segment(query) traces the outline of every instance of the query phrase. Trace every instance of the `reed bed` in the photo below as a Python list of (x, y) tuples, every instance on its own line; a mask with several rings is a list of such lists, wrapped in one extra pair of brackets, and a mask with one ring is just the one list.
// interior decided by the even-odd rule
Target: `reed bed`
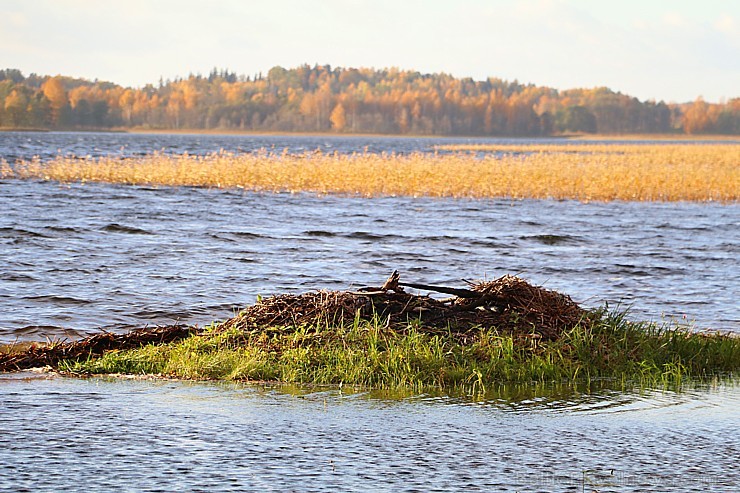
[(116, 157), (86, 158), (59, 157), (47, 162), (36, 160), (0, 164), (0, 177), (50, 180), (64, 182), (100, 182), (156, 186), (188, 186), (243, 189), (260, 192), (302, 192), (365, 196), (414, 196), (476, 198), (546, 199), (592, 201), (704, 201), (737, 202), (740, 192), (740, 144), (671, 144), (652, 145), (556, 145), (458, 146), (433, 154), (418, 153), (405, 155), (365, 153), (349, 154), (325, 154), (318, 152), (298, 154), (264, 151), (248, 154), (217, 153), (205, 156), (154, 154), (133, 158)]

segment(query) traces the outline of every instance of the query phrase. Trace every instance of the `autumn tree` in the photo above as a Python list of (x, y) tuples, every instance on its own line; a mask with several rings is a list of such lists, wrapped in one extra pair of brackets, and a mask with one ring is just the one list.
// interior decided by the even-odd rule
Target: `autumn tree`
[(716, 132), (723, 134), (736, 135), (740, 134), (740, 98), (735, 98), (724, 105), (719, 112), (716, 125)]
[(300, 109), (300, 113), (310, 121), (315, 122), (313, 130), (320, 130), (320, 112), (316, 96), (312, 93), (309, 92), (304, 94), (299, 107)]
[(50, 102), (52, 113), (52, 124), (55, 126), (61, 126), (66, 123), (67, 111), (69, 107), (69, 102), (67, 92), (63, 84), (60, 76), (56, 76), (48, 79), (41, 87), (43, 94)]
[(594, 133), (597, 131), (597, 125), (595, 117), (588, 108), (582, 105), (577, 105), (567, 107), (558, 114), (558, 118), (559, 130), (564, 131)]
[(120, 97), (119, 102), (120, 107), (122, 111), (122, 115), (125, 123), (129, 125), (132, 123), (134, 104), (136, 99), (134, 91), (130, 89), (126, 89)]
[(398, 69), (346, 68), (303, 65), (295, 69), (273, 68), (266, 75), (242, 76), (216, 69), (206, 76), (196, 75), (139, 88), (125, 88), (109, 82), (32, 75), (28, 77), (13, 69), (0, 70), (0, 124), (13, 126), (28, 125), (57, 128), (106, 127), (118, 125), (157, 128), (233, 128), (280, 131), (317, 131), (389, 133), (412, 133), (432, 135), (498, 135), (529, 136), (546, 135), (552, 132), (605, 132), (612, 133), (684, 131), (690, 133), (718, 132), (740, 134), (740, 104), (737, 99), (716, 104), (699, 100), (684, 104), (645, 101), (604, 88), (560, 90), (494, 78), (478, 81), (469, 78), (459, 79), (447, 74), (426, 74)]
[(335, 131), (340, 132), (344, 130), (346, 123), (346, 118), (344, 106), (340, 103), (338, 103), (331, 112), (330, 119), (332, 127)]
[(683, 122), (684, 131), (688, 134), (693, 134), (705, 132), (708, 128), (711, 122), (710, 117), (710, 105), (704, 101), (700, 96), (687, 110), (684, 115)]
[(327, 124), (333, 97), (332, 96), (331, 81), (329, 77), (325, 75), (323, 79), (319, 84), (319, 86), (315, 94), (317, 110), (318, 110), (318, 126), (317, 130), (324, 130)]
[(15, 89), (6, 97), (4, 102), (5, 116), (10, 126), (20, 127), (27, 124), (27, 120), (28, 98), (24, 90)]
[(185, 102), (183, 94), (179, 91), (175, 91), (169, 96), (166, 107), (166, 111), (168, 115), (172, 118), (172, 123), (175, 129), (180, 128), (180, 118), (183, 110), (185, 106)]
[(52, 113), (51, 109), (51, 105), (48, 99), (39, 91), (29, 98), (29, 103), (27, 107), (28, 119), (31, 126), (39, 128), (44, 128), (49, 126), (51, 122), (51, 117)]

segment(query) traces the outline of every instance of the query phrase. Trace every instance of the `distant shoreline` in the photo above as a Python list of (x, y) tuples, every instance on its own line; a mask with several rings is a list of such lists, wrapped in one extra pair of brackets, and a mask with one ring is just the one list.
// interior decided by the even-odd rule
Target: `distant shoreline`
[(163, 135), (233, 135), (319, 137), (375, 138), (418, 139), (491, 139), (534, 140), (552, 139), (569, 140), (612, 140), (616, 141), (643, 140), (688, 141), (710, 140), (715, 141), (740, 141), (740, 135), (710, 134), (695, 134), (691, 135), (678, 133), (674, 134), (583, 134), (572, 133), (533, 137), (529, 136), (491, 135), (486, 136), (478, 135), (437, 135), (415, 134), (349, 133), (325, 132), (289, 132), (229, 129), (159, 129), (137, 128), (111, 128), (57, 129), (24, 127), (20, 128), (0, 127), (0, 133), (19, 132), (29, 132), (50, 133), (54, 132), (87, 133), (115, 133)]

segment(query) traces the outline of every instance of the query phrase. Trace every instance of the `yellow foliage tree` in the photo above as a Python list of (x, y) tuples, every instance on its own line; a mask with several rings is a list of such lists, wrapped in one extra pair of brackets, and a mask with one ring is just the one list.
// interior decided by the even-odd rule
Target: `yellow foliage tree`
[(122, 94), (119, 99), (119, 104), (122, 111), (122, 115), (127, 124), (131, 124), (135, 99), (135, 93), (131, 89), (127, 89)]
[(345, 128), (346, 124), (346, 117), (345, 110), (342, 104), (338, 103), (331, 112), (330, 119), (332, 127), (335, 131), (340, 132)]
[(319, 108), (316, 97), (313, 93), (305, 93), (301, 101), (299, 109), (300, 113), (308, 119), (312, 119), (315, 118), (315, 130), (318, 130), (320, 126), (320, 115)]
[(46, 98), (50, 101), (52, 112), (52, 121), (54, 125), (60, 124), (60, 118), (64, 107), (69, 104), (67, 93), (59, 75), (48, 79), (41, 87), (41, 89)]
[(5, 98), (4, 107), (11, 124), (15, 126), (20, 126), (24, 123), (24, 119), (29, 102), (27, 96), (21, 91), (14, 90)]
[(185, 106), (185, 98), (182, 92), (177, 91), (172, 93), (169, 97), (166, 107), (167, 114), (171, 116), (174, 128), (180, 128), (180, 120), (181, 114)]

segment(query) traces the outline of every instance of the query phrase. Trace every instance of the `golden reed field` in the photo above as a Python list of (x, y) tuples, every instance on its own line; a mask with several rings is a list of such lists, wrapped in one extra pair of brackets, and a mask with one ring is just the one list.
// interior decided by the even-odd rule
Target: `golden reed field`
[(405, 155), (361, 153), (349, 155), (310, 153), (298, 155), (265, 151), (249, 154), (235, 155), (223, 152), (205, 156), (153, 154), (135, 158), (107, 157), (86, 159), (59, 157), (46, 163), (35, 160), (0, 164), (0, 177), (51, 180), (63, 182), (102, 182), (162, 186), (186, 186), (234, 188), (266, 192), (300, 192), (368, 196), (411, 196), (485, 198), (543, 198), (586, 201), (707, 201), (736, 202), (740, 193), (740, 145), (728, 144), (664, 143), (655, 145), (588, 144), (570, 145), (478, 145), (439, 147), (446, 152)]

